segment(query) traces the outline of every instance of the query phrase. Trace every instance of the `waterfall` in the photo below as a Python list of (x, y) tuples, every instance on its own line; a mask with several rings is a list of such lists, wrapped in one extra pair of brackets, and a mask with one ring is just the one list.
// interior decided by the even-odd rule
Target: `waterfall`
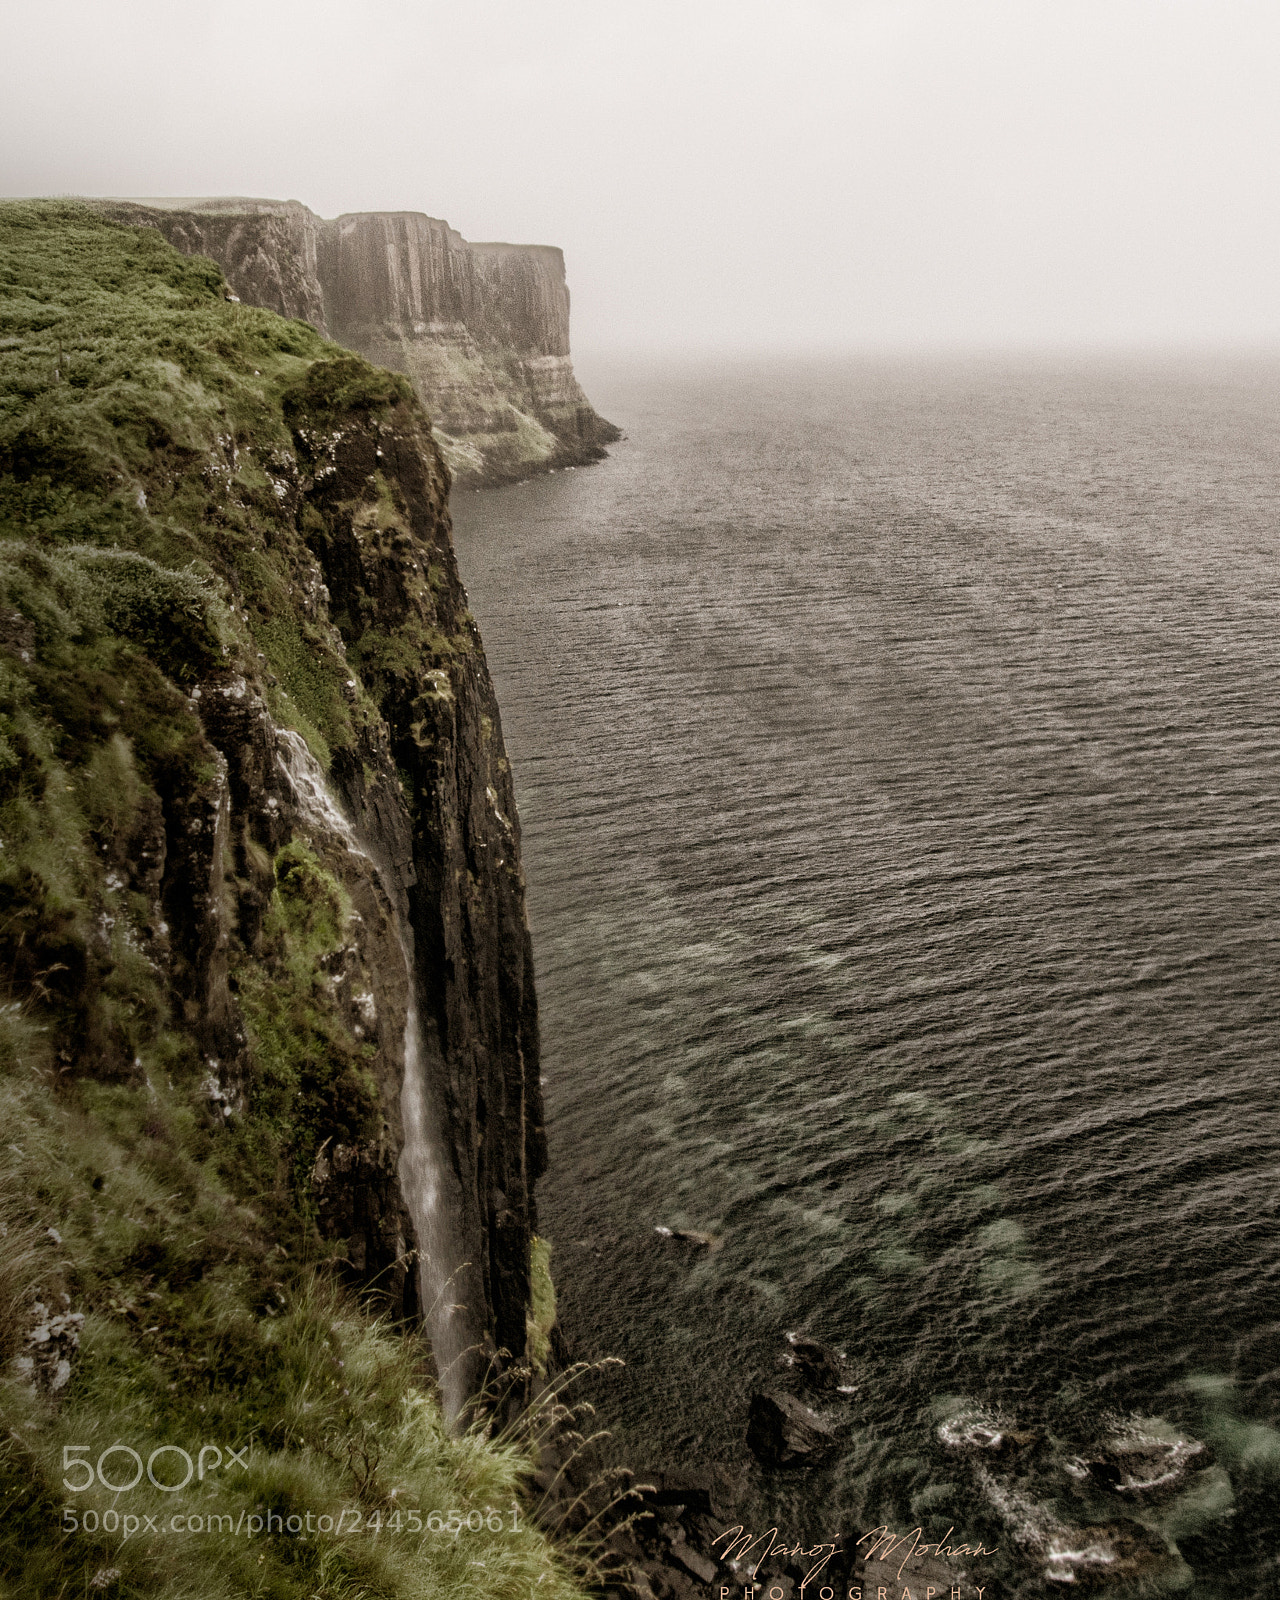
[(399, 1164), (400, 1186), (416, 1230), (419, 1246), (419, 1287), (423, 1315), (431, 1341), (446, 1419), (456, 1420), (468, 1398), (465, 1355), (471, 1344), (464, 1306), (454, 1303), (460, 1288), (455, 1281), (462, 1267), (442, 1191), (445, 1172), (444, 1143), (438, 1110), (429, 1092), (424, 1064), (416, 993), (411, 985), (405, 1032), (405, 1066), (401, 1103), (404, 1143)]
[(303, 739), (295, 731), (275, 728), (277, 758), (302, 818), (315, 829), (338, 837), (348, 852), (364, 863), (368, 875), (381, 883), (390, 905), (397, 941), (404, 964), (408, 1000), (404, 1036), (404, 1074), (400, 1101), (404, 1139), (399, 1165), (401, 1191), (414, 1226), (418, 1245), (418, 1285), (423, 1316), (436, 1363), (443, 1406), (448, 1421), (456, 1420), (468, 1398), (465, 1355), (471, 1344), (464, 1306), (453, 1303), (463, 1265), (445, 1201), (448, 1164), (440, 1110), (427, 1081), (413, 954), (412, 932), (401, 913), (398, 896), (333, 798), (322, 771)]

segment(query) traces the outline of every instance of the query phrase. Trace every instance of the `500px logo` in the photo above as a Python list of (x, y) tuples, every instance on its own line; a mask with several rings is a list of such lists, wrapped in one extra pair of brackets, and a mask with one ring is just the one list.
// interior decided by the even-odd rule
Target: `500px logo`
[[(117, 1441), (102, 1451), (95, 1462), (88, 1459), (90, 1446), (66, 1445), (63, 1449), (63, 1486), (73, 1493), (83, 1493), (98, 1484), (114, 1493), (124, 1493), (137, 1487), (145, 1474), (151, 1485), (164, 1492), (176, 1493), (187, 1487), (194, 1477), (203, 1482), (207, 1471), (235, 1467), (247, 1473), (250, 1445), (237, 1449), (207, 1443), (201, 1446), (195, 1459), (182, 1447), (171, 1444), (160, 1445), (152, 1451), (144, 1464), (141, 1454), (131, 1446)], [(180, 1481), (170, 1481), (181, 1474)]]

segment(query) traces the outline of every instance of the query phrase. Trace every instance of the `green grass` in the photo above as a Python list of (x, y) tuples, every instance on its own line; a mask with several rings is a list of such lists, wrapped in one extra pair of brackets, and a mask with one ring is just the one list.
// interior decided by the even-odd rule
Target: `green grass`
[[(19, 1350), (33, 1295), (57, 1310), (66, 1302), (87, 1314), (72, 1380), (56, 1395), (35, 1391), (10, 1372), (3, 1385), (5, 1506), (0, 1525), (0, 1568), (15, 1595), (82, 1594), (97, 1572), (119, 1569), (109, 1592), (129, 1596), (454, 1595), (482, 1600), (545, 1594), (563, 1600), (576, 1593), (560, 1564), (517, 1507), (527, 1459), (513, 1443), (448, 1435), (432, 1391), (427, 1354), (415, 1334), (381, 1325), (339, 1292), (315, 1266), (293, 1260), (262, 1233), (261, 1220), (215, 1173), (188, 1096), (156, 1074), (140, 1094), (122, 1085), (85, 1084), (54, 1094), (49, 1037), (13, 1004), (0, 1013), (0, 1113), (9, 1137), (0, 1202), (0, 1310), (6, 1357)], [(81, 1492), (67, 1489), (65, 1456), (97, 1457), (121, 1442), (147, 1460), (158, 1447), (177, 1446), (195, 1461), (206, 1443), (245, 1450), (246, 1470), (213, 1471), (180, 1494), (166, 1494), (146, 1481), (119, 1495), (97, 1484)], [(314, 1521), (310, 1538), (173, 1532), (172, 1515), (246, 1519), (269, 1510)], [(430, 1510), (492, 1513), (503, 1526), (451, 1534), (426, 1529)], [(157, 1475), (174, 1483), (186, 1472), (176, 1448), (156, 1458)], [(103, 1467), (110, 1482), (126, 1482), (136, 1469), (119, 1451)], [(101, 1529), (103, 1512), (139, 1518), (132, 1536)], [(346, 1509), (344, 1537), (322, 1535), (314, 1520)], [(423, 1513), (422, 1534), (410, 1531), (409, 1510)], [(84, 1532), (84, 1511), (96, 1511), (97, 1528)]]
[(256, 959), (242, 963), (237, 974), (240, 1006), (250, 1031), (257, 1071), (254, 1091), (255, 1112), (238, 1138), (257, 1143), (269, 1129), (268, 1156), (284, 1146), (289, 1150), (299, 1204), (306, 1205), (306, 1177), (312, 1167), (321, 1135), (350, 1145), (364, 1135), (376, 1136), (379, 1107), (377, 1090), (363, 1065), (374, 1049), (348, 1033), (321, 964), (324, 957), (340, 949), (348, 936), (351, 908), (344, 892), (303, 842), (295, 841), (277, 853), (274, 863), (275, 882)]
[[(241, 889), (262, 903), (253, 952), (233, 940), (227, 957), (248, 1039), (247, 1101), (228, 1129), (209, 1101), (205, 1045), (184, 1005), (157, 898), (162, 853), (183, 807), (213, 792), (220, 774), (189, 693), (194, 684), (257, 674), (276, 720), (299, 730), (325, 765), (376, 715), (377, 684), (428, 653), (440, 664), (473, 647), (469, 634), (369, 635), (351, 656), (316, 602), (316, 569), (296, 507), (296, 429), (322, 448), (324, 429), (414, 403), (405, 383), (324, 342), (310, 327), (230, 303), (213, 264), (179, 256), (152, 231), (110, 225), (88, 207), (53, 202), (0, 205), (0, 1115), (0, 1594), (17, 1597), (448, 1596), (452, 1600), (570, 1600), (577, 1590), (564, 1561), (513, 1507), (530, 1459), (512, 1440), (445, 1431), (421, 1337), (386, 1323), (335, 1281), (342, 1241), (319, 1237), (306, 1178), (324, 1140), (358, 1138), (378, 1111), (363, 1044), (336, 1007), (322, 963), (350, 937), (351, 907), (341, 886), (301, 841), (269, 853), (247, 840)], [(173, 1467), (206, 1444), (243, 1451), (247, 1470), (222, 1464), (183, 1490), (67, 1488), (66, 1457), (94, 1460), (117, 1443)], [(30, 1336), (68, 1312), (83, 1317), (64, 1378), (51, 1387), (53, 1345)], [(317, 1521), (347, 1511), (343, 1532), (243, 1532), (268, 1513)], [(390, 550), (403, 535), (379, 498), (361, 535)], [(488, 1516), (502, 1526), (449, 1533), (426, 1525), (430, 1511)], [(242, 1532), (174, 1532), (173, 1517), (228, 1517)], [(551, 1289), (541, 1255), (534, 1322), (545, 1340)], [(133, 1460), (120, 1450), (105, 1460), (110, 1481)]]
[[(310, 326), (227, 301), (220, 271), (208, 260), (180, 257), (154, 230), (110, 225), (89, 207), (52, 201), (0, 205), (0, 539), (48, 553), (73, 548), (76, 561), (99, 578), (113, 556), (93, 558), (92, 548), (149, 560), (150, 597), (139, 565), (112, 580), (134, 638), (160, 622), (163, 584), (206, 607), (212, 633), (175, 630), (188, 648), (214, 647), (251, 668), (262, 659), (274, 679), (273, 714), (305, 735), (322, 760), (353, 743), (354, 725), (372, 714), (364, 695), (353, 702), (341, 691), (350, 674), (339, 639), (318, 622), (306, 598), (315, 563), (292, 517), (290, 499), (298, 475), (293, 429), (319, 442), (338, 416), (367, 416), (414, 404), (409, 384), (324, 341)], [(194, 660), (185, 676), (196, 676), (205, 662)]]

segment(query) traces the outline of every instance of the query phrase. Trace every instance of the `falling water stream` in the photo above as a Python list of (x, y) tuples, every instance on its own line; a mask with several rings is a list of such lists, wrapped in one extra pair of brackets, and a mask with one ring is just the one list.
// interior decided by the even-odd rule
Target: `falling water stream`
[(444, 1174), (448, 1172), (440, 1117), (427, 1080), (413, 956), (413, 936), (382, 869), (364, 847), (328, 789), (324, 775), (300, 734), (276, 727), (277, 757), (301, 814), (312, 827), (335, 835), (381, 885), (391, 908), (397, 941), (404, 961), (408, 998), (404, 1036), (404, 1073), (401, 1102), (404, 1142), (399, 1165), (401, 1189), (418, 1242), (418, 1281), (423, 1315), (436, 1363), (445, 1412), (450, 1422), (459, 1416), (467, 1398), (464, 1355), (474, 1342), (464, 1307), (453, 1300), (453, 1282), (464, 1265), (443, 1203)]

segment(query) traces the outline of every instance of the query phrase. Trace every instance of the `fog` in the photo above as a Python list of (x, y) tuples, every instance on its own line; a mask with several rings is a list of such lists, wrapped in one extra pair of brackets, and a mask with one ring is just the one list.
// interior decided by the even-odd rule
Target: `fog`
[(325, 216), (358, 209), (414, 209), (445, 217), (467, 237), (557, 243), (566, 250), (577, 350), (1270, 344), (1280, 338), (1280, 7), (1223, 0), (679, 0), (469, 0), (448, 6), (416, 0), (211, 0), (197, 7), (166, 0), (5, 0), (0, 192), (18, 194), (258, 195), (301, 199)]

